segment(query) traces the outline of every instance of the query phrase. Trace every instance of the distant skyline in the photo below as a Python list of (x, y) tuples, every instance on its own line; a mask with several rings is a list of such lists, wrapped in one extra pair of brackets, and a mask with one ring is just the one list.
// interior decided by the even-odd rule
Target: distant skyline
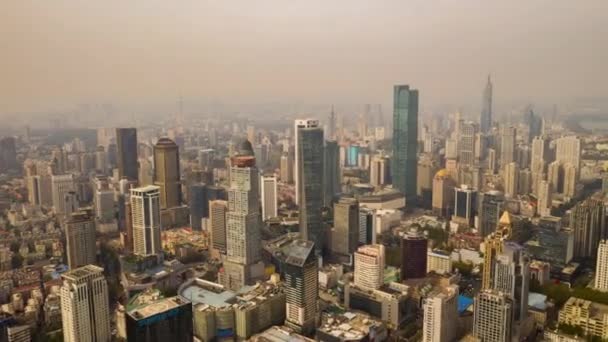
[(17, 113), (42, 112), (75, 107), (82, 103), (112, 103), (143, 106), (176, 101), (181, 94), (187, 101), (216, 101), (230, 105), (246, 103), (276, 103), (301, 105), (383, 103), (385, 115), (391, 111), (393, 84), (409, 84), (420, 91), (420, 109), (446, 105), (480, 107), (487, 74), (492, 74), (495, 103), (566, 103), (581, 98), (606, 99), (608, 92), (608, 49), (607, 0), (572, 1), (556, 0), (487, 2), (470, 0), (300, 1), (263, 0), (213, 1), (149, 1), (5, 0), (0, 5), (0, 39), (3, 57), (0, 67), (0, 118), (6, 119)]

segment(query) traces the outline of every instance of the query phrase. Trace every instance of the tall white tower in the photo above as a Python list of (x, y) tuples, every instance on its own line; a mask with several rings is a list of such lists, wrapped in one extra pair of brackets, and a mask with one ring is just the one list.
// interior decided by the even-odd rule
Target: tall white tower
[(130, 190), (130, 196), (132, 215), (134, 253), (141, 256), (155, 255), (160, 256), (162, 251), (161, 238), (160, 205), (160, 187), (151, 185)]

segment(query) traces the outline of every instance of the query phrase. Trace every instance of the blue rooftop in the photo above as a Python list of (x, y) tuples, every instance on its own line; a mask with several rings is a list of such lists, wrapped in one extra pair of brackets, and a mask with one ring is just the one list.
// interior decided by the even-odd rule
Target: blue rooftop
[(458, 298), (458, 312), (461, 313), (462, 313), (468, 309), (473, 303), (474, 302), (473, 299), (462, 295), (459, 295)]

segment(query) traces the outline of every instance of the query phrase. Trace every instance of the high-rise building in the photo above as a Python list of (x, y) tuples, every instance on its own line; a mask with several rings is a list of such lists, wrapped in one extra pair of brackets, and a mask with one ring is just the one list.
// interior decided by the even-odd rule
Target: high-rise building
[(384, 283), (385, 253), (385, 245), (377, 244), (372, 245), (365, 245), (358, 248), (354, 255), (354, 283), (358, 286), (369, 289), (379, 289)]
[(540, 182), (538, 193), (538, 201), (537, 212), (539, 216), (551, 216), (552, 200), (552, 188), (549, 183), (545, 180)]
[(16, 170), (20, 167), (17, 162), (17, 158), (15, 138), (13, 137), (5, 137), (0, 140), (0, 172), (4, 172), (10, 170)]
[(432, 201), (432, 206), (434, 215), (445, 217), (451, 215), (454, 203), (454, 189), (453, 191), (454, 184), (447, 170), (443, 169), (437, 172), (433, 178)]
[(110, 322), (111, 316), (108, 299), (108, 293), (107, 282), (103, 274), (103, 268), (92, 265), (87, 265), (62, 274), (63, 284), (60, 290), (61, 304), (61, 313), (63, 328), (63, 337), (65, 342), (80, 342), (85, 341), (106, 342), (111, 340)]
[(418, 90), (410, 89), (409, 85), (395, 85), (394, 90), (393, 136), (393, 154), (392, 175), (393, 187), (405, 195), (408, 207), (416, 198), (417, 165), (418, 131)]
[(299, 217), (299, 225), (301, 237), (305, 240), (313, 241), (318, 251), (322, 251), (325, 246), (325, 234), (321, 217), (324, 191), (323, 190), (324, 157), (323, 138), (323, 131), (318, 125), (318, 120), (296, 120), (295, 132), (296, 138), (296, 198), (300, 208)]
[(224, 200), (215, 200), (209, 202), (210, 241), (211, 252), (212, 256), (219, 259), (221, 255), (226, 255), (226, 214), (228, 210), (228, 203)]
[(261, 176), (261, 192), (262, 214), (262, 218), (265, 220), (279, 216), (278, 215), (278, 203), (277, 180), (276, 176), (272, 175), (273, 176)]
[(343, 198), (334, 204), (334, 226), (331, 235), (331, 252), (337, 255), (350, 255), (355, 252), (359, 242), (359, 204), (357, 200), (353, 198)]
[(490, 75), (488, 75), (487, 83), (483, 92), (482, 104), (482, 108), (480, 118), (480, 126), (481, 132), (485, 134), (489, 133), (492, 127), (492, 98), (493, 86), (491, 80)]
[(293, 159), (293, 155), (288, 152), (283, 152), (280, 159), (280, 178), (282, 182), (290, 184), (293, 183), (294, 178)]
[(410, 279), (422, 278), (426, 276), (427, 260), (427, 255), (428, 241), (422, 232), (415, 228), (411, 228), (403, 237), (401, 241), (401, 251), (402, 255), (401, 264), (401, 279), (402, 281)]
[(471, 188), (466, 185), (461, 185), (461, 187), (454, 188), (455, 197), (454, 212), (452, 218), (456, 223), (472, 227), (476, 209), (475, 206), (477, 202), (477, 191)]
[(62, 215), (67, 213), (70, 208), (67, 208), (66, 201), (66, 195), (70, 192), (76, 191), (75, 181), (72, 174), (66, 174), (64, 175), (53, 175), (51, 180), (52, 184), (52, 193), (53, 211), (58, 215)]
[(491, 290), (483, 290), (476, 295), (474, 302), (474, 311), (473, 336), (477, 338), (481, 341), (504, 342), (510, 342), (513, 323), (513, 304), (511, 299), (505, 294), (499, 291)]
[(466, 166), (471, 166), (475, 164), (476, 160), (476, 152), (475, 147), (476, 137), (479, 129), (476, 123), (471, 122), (459, 121), (459, 132), (457, 150), (458, 148), (458, 157), (459, 165)]
[(563, 164), (563, 194), (566, 199), (570, 199), (576, 196), (576, 190), (578, 179), (578, 170), (574, 165), (570, 163)]
[(116, 128), (117, 153), (118, 177), (121, 179), (125, 178), (131, 181), (138, 181), (138, 151), (137, 132), (135, 128)]
[(600, 240), (598, 248), (596, 262), (596, 267), (594, 287), (597, 290), (604, 292), (608, 291), (608, 240)]
[(18, 325), (14, 326), (6, 327), (6, 340), (4, 341), (11, 342), (28, 342), (32, 341), (30, 327), (29, 325)]
[(259, 182), (260, 178), (251, 144), (246, 140), (240, 143), (236, 156), (231, 157), (230, 177), (230, 186), (228, 190), (228, 210), (226, 214), (226, 260), (223, 265), (223, 269), (220, 273), (220, 278), (225, 287), (234, 290), (239, 290), (242, 286), (252, 284), (263, 272), (263, 266), (260, 253), (261, 246), (260, 227), (261, 223), (260, 210)]
[(364, 207), (359, 206), (359, 243), (364, 245), (368, 244), (372, 244), (376, 242), (376, 239), (374, 227), (374, 210)]
[(374, 186), (382, 186), (390, 183), (390, 160), (388, 156), (382, 154), (378, 154), (373, 156), (371, 160), (370, 169), (370, 184)]
[(159, 186), (160, 190), (160, 203), (162, 209), (177, 207), (181, 205), (182, 201), (182, 193), (181, 189), (179, 149), (177, 144), (168, 138), (160, 138), (154, 146), (154, 185)]
[(93, 180), (94, 186), (94, 196), (95, 216), (97, 221), (104, 223), (112, 222), (115, 218), (115, 213), (114, 190), (109, 187), (109, 179), (105, 176), (98, 176)]
[(504, 197), (502, 193), (498, 191), (492, 191), (480, 194), (478, 214), (479, 220), (479, 225), (478, 229), (480, 237), (485, 237), (496, 230), (500, 218), (504, 209)]
[(595, 256), (599, 245), (599, 241), (608, 238), (606, 228), (606, 222), (605, 207), (602, 201), (594, 198), (589, 198), (584, 201), (579, 203), (572, 208), (570, 212), (570, 226), (574, 234), (574, 258), (591, 258)]
[(537, 136), (532, 140), (531, 157), (531, 171), (534, 173), (542, 173), (546, 171), (546, 165), (553, 160), (552, 159), (549, 139), (545, 136)]
[(430, 294), (423, 300), (423, 331), (422, 342), (437, 342), (452, 341), (456, 337), (458, 314), (458, 297), (459, 291), (457, 285), (450, 285)]
[(527, 194), (531, 193), (532, 187), (532, 174), (530, 170), (526, 168), (527, 169), (520, 169), (518, 173), (518, 194), (525, 195), (529, 195)]
[(341, 171), (339, 157), (339, 147), (336, 141), (328, 141), (325, 142), (324, 157), (324, 173), (323, 177), (324, 203), (325, 207), (331, 207), (335, 197), (340, 193), (341, 193), (340, 182)]
[(318, 280), (318, 271), (317, 260), (313, 241), (295, 240), (287, 250), (288, 254), (286, 258), (284, 275), (285, 279), (286, 309), (286, 317), (285, 324), (300, 333), (307, 335), (313, 335), (315, 330), (315, 321), (317, 314)]
[(548, 166), (547, 171), (547, 180), (550, 184), (553, 192), (558, 193), (563, 193), (563, 169), (560, 161), (556, 161), (551, 162)]
[(138, 307), (127, 313), (126, 318), (126, 337), (128, 341), (155, 342), (165, 341), (182, 342), (189, 342), (193, 341), (193, 318), (192, 303), (186, 299), (180, 296), (165, 298)]
[(560, 162), (564, 164), (569, 163), (575, 166), (577, 170), (580, 170), (581, 153), (582, 153), (581, 146), (581, 140), (575, 136), (567, 136), (555, 140), (555, 159)]
[(508, 211), (504, 211), (499, 221), (495, 231), (485, 237), (484, 244), (485, 249), (484, 254), (484, 265), (482, 277), (482, 289), (491, 289), (495, 288), (495, 266), (497, 257), (503, 250), (505, 241), (511, 237), (513, 225), (512, 218)]
[(516, 128), (511, 126), (502, 127), (501, 132), (500, 157), (501, 163), (501, 167), (503, 168), (510, 163), (515, 162), (516, 138)]
[(130, 189), (130, 196), (132, 216), (133, 238), (134, 254), (145, 256), (153, 255), (160, 256), (162, 251), (161, 238), (160, 203), (160, 189), (158, 186), (151, 185), (143, 187)]
[(524, 123), (527, 125), (528, 129), (527, 143), (531, 143), (534, 139), (542, 134), (542, 124), (543, 122), (541, 117), (535, 114), (533, 110), (530, 107), (524, 114)]
[(528, 307), (528, 298), (530, 271), (529, 269), (530, 261), (524, 254), (523, 247), (512, 241), (505, 241), (502, 250), (496, 257), (494, 268), (494, 289), (507, 294), (513, 303), (513, 317), (515, 321), (521, 321), (527, 317)]
[(96, 263), (96, 231), (94, 218), (86, 211), (76, 212), (71, 214), (64, 223), (64, 229), (66, 237), (66, 252), (68, 265), (70, 269), (74, 269), (83, 266)]
[(190, 222), (193, 230), (202, 230), (202, 219), (209, 216), (209, 202), (207, 186), (202, 183), (190, 185), (189, 196)]
[[(300, 170), (301, 158), (300, 156), (302, 148), (299, 136), (300, 129), (315, 128), (319, 128), (319, 124), (318, 120), (310, 119), (296, 119), (294, 123), (294, 166), (294, 171), (295, 193), (295, 198), (296, 204), (299, 204), (300, 198), (300, 184), (302, 176)], [(321, 139), (321, 144), (323, 141)]]
[(519, 177), (519, 169), (518, 164), (514, 162), (511, 162), (503, 166), (503, 175), (505, 195), (507, 197), (516, 197), (518, 193)]

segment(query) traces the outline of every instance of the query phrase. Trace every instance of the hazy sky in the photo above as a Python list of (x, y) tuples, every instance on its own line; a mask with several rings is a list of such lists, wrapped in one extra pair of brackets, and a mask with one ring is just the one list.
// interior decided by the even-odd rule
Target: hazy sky
[(106, 102), (140, 104), (171, 101), (181, 94), (186, 98), (211, 99), (228, 102), (339, 103), (389, 102), (393, 84), (407, 83), (421, 90), (422, 105), (479, 103), (486, 76), (491, 71), (497, 101), (528, 100), (552, 103), (583, 96), (608, 97), (608, 0), (518, 0), (490, 1), (448, 0), (442, 1), (414, 0), (212, 0), (1, 0), (0, 5), (0, 114), (59, 108), (87, 102)]

